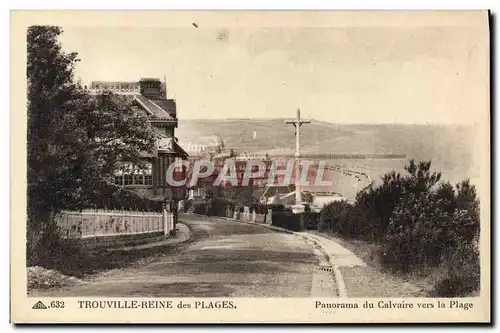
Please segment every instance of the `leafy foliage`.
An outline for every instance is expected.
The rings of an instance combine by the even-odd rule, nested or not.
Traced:
[[[350,233],[346,228],[346,222],[348,221],[352,207],[350,204],[345,201],[341,201],[337,202],[333,202],[327,205],[321,210],[319,220],[318,226],[318,230],[323,231],[337,233]]]
[[[317,230],[320,219],[320,214],[316,212],[306,211],[307,212],[300,213],[299,216],[300,216],[300,220],[301,230]]]
[[[479,288],[479,258],[477,245],[480,227],[479,212],[479,202],[475,188],[467,179],[454,187],[449,183],[439,183],[442,174],[431,171],[431,162],[421,162],[417,164],[411,159],[405,169],[409,173],[403,176],[398,173],[391,172],[384,175],[382,184],[358,194],[354,206],[344,202],[331,203],[322,209],[318,229],[336,233],[349,238],[362,239],[381,244],[380,259],[384,267],[395,272],[418,272],[425,275],[432,269],[437,270],[439,277],[434,287],[437,296],[454,296],[467,295]]]
[[[384,263],[388,264],[393,268],[404,271],[410,271],[420,267],[435,267],[439,265],[443,255],[462,246],[471,246],[475,244],[478,238],[480,225],[478,209],[479,203],[475,195],[475,190],[467,180],[458,185],[456,194],[450,184],[442,184],[437,190],[411,194],[397,205],[390,220],[390,225],[384,238],[385,248]]]
[[[155,136],[144,115],[138,112],[124,98],[108,93],[92,96],[73,81],[73,66],[78,60],[75,53],[67,54],[63,52],[57,38],[62,31],[59,27],[35,26],[28,29],[28,112],[29,116],[28,147],[28,180],[32,199],[29,206],[37,210],[46,210],[62,208],[73,202],[84,203],[91,194],[96,183],[111,177],[122,161],[141,164],[140,152],[149,151],[154,147]]]
[[[386,174],[382,177],[382,184],[376,187],[370,187],[365,191],[358,193],[355,204],[351,206],[346,203],[333,203],[324,208],[324,223],[320,223],[320,228],[325,228],[349,236],[371,241],[380,242],[383,238],[388,228],[390,219],[397,204],[405,197],[413,193],[422,193],[428,191],[434,187],[441,177],[441,173],[431,172],[431,162],[421,162],[417,164],[414,160],[410,160],[408,164],[404,167],[408,174],[403,176],[399,173],[393,171]]]
[[[471,244],[461,244],[456,248],[450,249],[444,254],[438,269],[438,278],[434,286],[433,294],[438,297],[459,297],[475,296],[480,288],[480,259],[478,247]]]
[[[28,91],[28,175],[28,227],[35,240],[37,234],[43,233],[50,221],[51,214],[63,208],[90,205],[102,188],[101,184],[112,177],[113,173],[123,161],[141,165],[141,152],[149,151],[154,147],[155,135],[144,115],[136,111],[129,102],[108,92],[97,96],[92,96],[75,81],[73,72],[75,65],[79,60],[76,53],[64,53],[57,38],[62,32],[61,28],[49,26],[30,26],[27,35],[27,48],[28,58],[27,69]]]
[[[303,199],[305,203],[310,204],[313,202],[314,198],[315,197],[311,194],[313,193],[308,192],[304,192],[303,195]]]
[[[272,218],[271,216],[272,225],[284,228],[293,231],[301,231],[301,220],[299,214],[294,214],[292,211],[286,210],[282,211],[272,211]]]
[[[208,205],[205,213],[214,216],[221,216],[226,217],[228,208],[231,212],[243,210],[243,206],[251,206],[256,203],[256,199],[253,197],[251,188],[246,186],[230,187],[226,187],[220,186],[216,187],[210,186],[205,187],[205,200]],[[204,211],[200,207],[199,211]]]

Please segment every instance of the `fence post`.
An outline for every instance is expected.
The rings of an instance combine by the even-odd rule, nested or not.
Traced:
[[[116,213],[121,217],[122,231],[122,233],[125,234],[127,233],[125,222],[125,218],[123,208],[122,209],[122,210]]]
[[[163,217],[161,214],[158,218],[158,215],[155,219],[155,225],[156,231],[161,231],[162,229],[161,225]]]
[[[136,234],[138,231],[138,227],[137,222],[134,216],[133,216],[131,208],[129,208],[128,213],[127,211],[129,222],[131,219],[132,223],[132,234]]]
[[[166,204],[164,204],[163,209],[163,223],[164,235],[167,236],[169,235],[169,226],[168,215],[166,207]]]
[[[94,230],[94,237],[97,237],[98,233],[98,232],[100,229],[100,215],[97,209],[94,210],[94,211],[96,218],[96,229],[98,230]]]
[[[87,215],[88,216],[91,218],[92,222],[92,235],[95,243],[96,239],[96,233],[97,217],[97,213],[96,215],[94,210],[94,212],[91,211],[88,211],[89,214]],[[82,217],[85,217],[84,212],[82,212]],[[89,213],[93,213],[95,214],[91,214]]]

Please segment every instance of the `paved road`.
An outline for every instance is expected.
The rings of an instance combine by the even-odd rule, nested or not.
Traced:
[[[195,240],[173,251],[168,251],[144,266],[111,271],[82,284],[44,293],[43,296],[130,296],[181,297],[281,297],[329,297],[336,296],[336,291],[333,274],[324,269],[319,268],[327,264],[322,253],[299,237],[286,233],[273,231],[263,226],[247,224],[219,219],[214,220],[192,216],[184,216],[181,221],[191,228]]]

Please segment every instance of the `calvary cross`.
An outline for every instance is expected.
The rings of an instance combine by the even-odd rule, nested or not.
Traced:
[[[308,120],[301,120],[300,115],[300,109],[297,109],[296,114],[296,120],[291,120],[284,122],[287,124],[291,124],[295,127],[296,147],[295,158],[296,156],[295,180],[296,184],[295,185],[295,196],[296,200],[295,204],[300,205],[302,200],[301,196],[300,187],[298,181],[300,178],[300,166],[299,168],[300,162],[300,126],[303,124],[308,124],[311,122]]]

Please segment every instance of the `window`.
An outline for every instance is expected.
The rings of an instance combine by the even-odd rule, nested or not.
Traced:
[[[123,176],[121,175],[115,175],[114,179],[114,183],[117,185],[121,185],[119,186],[123,185]]]
[[[135,175],[134,184],[139,185],[144,185],[144,175],[140,174],[139,175]]]
[[[145,175],[144,185],[149,185],[149,186],[153,185],[153,182],[152,175]]]
[[[133,175],[129,174],[125,174],[124,177],[124,185],[132,185],[133,183]]]
[[[178,157],[175,158],[175,163],[174,172],[182,172],[183,170],[183,168],[182,159]]]

